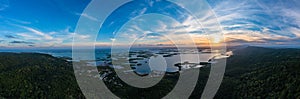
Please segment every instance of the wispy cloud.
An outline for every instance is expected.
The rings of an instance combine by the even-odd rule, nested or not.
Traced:
[[[286,5],[282,4],[278,1],[276,1],[271,4],[264,2],[255,0],[251,1],[243,1],[237,0],[223,1],[221,0],[220,2],[216,1],[212,7],[213,11],[217,14],[217,20],[214,18],[212,17],[214,13],[208,13],[207,16],[204,16],[199,19],[202,24],[209,27],[204,28],[200,26],[196,23],[192,17],[187,18],[182,24],[170,21],[171,20],[166,21],[161,18],[159,19],[160,21],[155,22],[155,20],[145,20],[149,23],[143,23],[139,21],[135,21],[134,25],[131,25],[131,27],[122,27],[127,29],[122,31],[121,36],[124,38],[132,38],[141,37],[138,35],[143,35],[151,32],[163,34],[175,40],[180,40],[181,44],[183,42],[188,44],[193,42],[198,43],[204,43],[214,39],[218,40],[219,38],[213,38],[216,36],[210,36],[211,33],[215,33],[222,32],[217,30],[218,26],[215,24],[218,20],[223,28],[224,37],[228,43],[245,44],[295,44],[294,40],[300,37],[300,22],[299,18],[300,16],[299,11]],[[157,42],[165,38],[157,38],[156,36]],[[150,29],[144,27],[151,27]],[[134,20],[140,20],[139,18]],[[191,36],[185,35],[187,34]],[[192,38],[193,40],[189,39]]]
[[[10,35],[5,35],[6,38],[12,38],[10,39],[16,38],[17,38],[17,37]]]
[[[64,46],[68,46],[72,45],[72,43],[73,37],[83,40],[88,41],[90,37],[90,35],[84,35],[76,33],[70,31],[70,27],[68,27],[64,29],[58,31],[46,32],[39,31],[35,29],[28,27],[23,26],[19,26],[17,27],[21,27],[24,29],[29,31],[27,32],[19,32],[15,33],[16,37],[18,37],[18,39],[16,39],[21,41],[14,42],[10,42],[12,45],[12,43],[17,44],[15,43],[22,44],[29,44],[28,41],[33,41],[37,43],[33,44],[35,45],[30,47],[53,47]]]
[[[31,32],[41,36],[47,40],[52,40],[53,38],[53,37],[47,34],[37,30],[30,27],[22,26],[18,25],[18,26],[27,30]]]
[[[86,18],[90,20],[96,21],[100,21],[95,17],[94,17],[86,13],[77,13],[75,14]]]
[[[298,28],[292,27],[291,29],[290,27],[290,32],[294,34],[296,37],[296,38],[300,38],[300,28]]]
[[[30,47],[35,47],[35,45],[27,45]]]
[[[278,1],[276,0],[271,2],[258,0],[244,0],[246,1],[234,0],[222,1],[209,0],[212,5],[213,10],[215,11],[222,26],[226,37],[228,42],[233,42],[242,44],[243,43],[253,43],[274,44],[278,43],[283,44],[293,44],[292,40],[299,37],[299,28],[300,22],[299,18],[300,16],[299,11],[297,7],[293,1]]]
[[[6,18],[10,21],[13,21],[14,23],[23,24],[31,24],[31,22],[27,21],[25,21],[17,19],[11,18]]]
[[[289,1],[276,0],[271,2],[267,1],[255,0],[208,0],[212,10],[192,13],[193,15],[187,14],[171,5],[167,7],[158,8],[157,2],[149,0],[148,4],[144,3],[140,5],[136,5],[137,9],[131,10],[133,6],[126,7],[122,10],[114,12],[121,12],[128,11],[128,13],[119,13],[107,19],[106,30],[101,27],[100,34],[102,33],[105,41],[99,41],[94,44],[99,45],[109,45],[113,42],[118,43],[117,45],[130,44],[133,40],[137,40],[137,44],[146,45],[171,45],[172,43],[183,44],[205,44],[210,41],[221,42],[224,37],[227,43],[244,44],[295,44],[299,42],[300,34],[300,14],[297,0]],[[85,40],[86,42],[79,45],[87,45],[87,43],[93,43],[90,35],[79,33],[74,33],[74,31],[70,31],[70,27],[63,29],[65,27],[45,27],[41,26],[37,27],[32,27],[36,25],[21,19],[5,18],[2,18],[18,27],[13,33],[6,33],[2,36],[5,41],[0,44],[9,43],[15,41],[19,41],[19,45],[23,44],[27,46],[29,42],[35,42],[34,47],[65,46],[71,46],[73,36],[77,39]],[[76,13],[72,12],[70,16],[81,16],[87,20],[99,22],[100,21],[97,17],[90,13]],[[148,14],[148,12],[159,12],[164,14]],[[194,15],[204,15],[195,19]],[[166,11],[170,8],[174,8],[176,9]],[[129,15],[120,17],[122,14]],[[0,12],[2,6],[0,2]],[[117,30],[110,29],[116,27]],[[223,34],[225,35],[218,36],[218,34]],[[49,29],[53,29],[53,31],[49,31]],[[166,13],[169,11],[173,13]],[[87,30],[93,28],[86,28]],[[165,15],[171,15],[166,17]]]
[[[300,28],[300,18],[299,20],[300,16],[300,12],[299,9],[293,8],[295,9],[283,9],[279,10],[282,12],[284,18],[287,18],[284,20],[288,22],[285,23],[290,23],[295,25],[296,27]]]
[[[37,40],[38,41],[42,40],[42,38],[38,36],[34,36],[29,34],[30,33],[18,33],[16,34],[26,40]]]
[[[68,34],[67,38],[71,38],[75,37],[81,40],[89,39],[90,37],[90,35],[83,35],[76,33],[69,33],[69,36]]]
[[[8,43],[17,44],[36,44],[32,42],[20,41],[12,41]]]
[[[0,3],[0,11],[4,10],[9,7],[9,0],[1,0]]]

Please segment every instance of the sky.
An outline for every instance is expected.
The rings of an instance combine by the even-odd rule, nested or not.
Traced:
[[[73,42],[73,36],[81,40],[79,46],[84,46],[88,44],[94,44],[97,46],[109,46],[113,44],[118,46],[129,45],[158,46],[180,45],[180,46],[193,44],[197,46],[206,45],[213,43],[224,43],[228,45],[248,45],[271,46],[298,46],[300,43],[300,0],[206,0],[198,0],[198,3],[192,2],[185,2],[178,4],[165,0],[136,0],[125,4],[118,7],[103,20],[98,15],[105,16],[102,12],[110,8],[112,4],[105,4],[108,8],[96,9],[92,12],[85,12],[85,8],[91,3],[91,0],[28,0],[24,1],[16,0],[0,0],[0,48],[52,48],[71,47]],[[94,26],[99,28],[96,35],[91,32],[80,32],[76,31],[80,17],[93,23],[99,23],[103,22],[103,24]],[[88,31],[93,28],[89,26],[79,27]]]

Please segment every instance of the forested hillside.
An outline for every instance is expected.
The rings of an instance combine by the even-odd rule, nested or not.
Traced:
[[[72,64],[64,60],[50,56],[51,55],[32,53],[0,53],[0,96],[7,98],[48,98],[52,99],[57,98],[79,98],[84,97],[80,90],[76,82],[75,76],[74,76]]]
[[[288,98],[295,99],[300,98],[300,49],[276,49],[256,47],[247,47],[233,50],[234,55],[227,59],[227,65],[224,79],[218,92],[215,97],[216,98],[228,99],[241,98]],[[50,55],[34,53],[0,53],[0,96],[7,98],[84,98],[77,84],[73,71],[72,64],[63,59],[54,57]],[[170,74],[158,85],[148,89],[141,89],[133,88],[127,85],[118,78],[113,71],[111,74],[106,76],[104,81],[110,90],[120,97],[125,98],[140,98],[161,97],[167,94],[175,84],[179,75],[178,73]],[[198,84],[190,98],[193,99],[199,99],[208,77],[210,66],[201,68]],[[112,71],[111,68],[99,67],[100,73]],[[117,84],[122,84],[123,86],[115,85]]]
[[[218,93],[215,98],[238,98],[242,97],[247,98],[271,98],[269,97],[278,98],[289,98],[293,99],[300,98],[300,49],[277,49],[254,47],[248,47],[234,51],[234,56],[227,60],[227,66],[224,80]]]

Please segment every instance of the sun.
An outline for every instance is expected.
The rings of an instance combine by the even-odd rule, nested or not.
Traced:
[[[219,38],[214,38],[212,42],[215,43],[220,43],[221,41],[221,39]]]
[[[214,36],[212,37],[211,38],[211,43],[218,44],[216,43],[221,43],[222,41],[222,37],[218,36]]]

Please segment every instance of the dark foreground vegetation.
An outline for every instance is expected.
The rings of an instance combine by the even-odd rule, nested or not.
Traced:
[[[300,98],[300,49],[274,49],[255,47],[247,47],[233,50],[234,55],[227,60],[227,64],[225,76],[218,92],[214,98],[225,98],[229,99],[240,98],[288,98],[295,99]],[[18,54],[14,53],[0,53],[0,96],[7,98],[84,98],[77,84],[73,71],[72,64],[62,59],[43,54],[27,53],[22,53]],[[179,73],[165,75],[162,81],[155,86],[145,89],[140,89],[132,87],[126,84],[119,79],[114,72],[110,72],[110,74],[104,77],[103,80],[109,89],[118,96],[122,98],[159,98],[167,94],[173,88],[177,81]],[[207,80],[210,69],[210,67],[201,68],[198,83],[194,91],[190,97],[192,99],[199,99]],[[112,69],[103,67],[98,69],[101,75],[108,72],[113,70]]]
[[[108,75],[102,79],[106,85],[110,90],[112,92],[119,97],[125,98],[128,99],[139,99],[143,98],[150,99],[158,99],[162,97],[167,95],[173,88],[177,82],[178,76],[179,78],[179,73],[166,74],[162,79],[162,80],[155,85],[149,88],[137,88],[129,85],[124,82],[119,78],[117,77],[115,72],[108,73],[109,71],[113,71],[112,68],[111,68],[101,67],[103,68],[98,68],[99,71],[101,71],[100,74],[106,73]]]
[[[276,49],[253,47],[246,47],[248,48],[240,49],[234,51],[234,56],[227,60],[227,66],[224,80],[219,91],[215,97],[216,98],[229,98],[229,99],[242,97],[247,98],[277,98],[300,99],[300,49]]]
[[[41,99],[47,98],[51,99],[62,98],[79,98],[84,97],[79,88],[76,81],[71,63],[67,62],[67,61],[44,54],[30,53],[0,53],[0,96],[7,98],[43,98]]]

